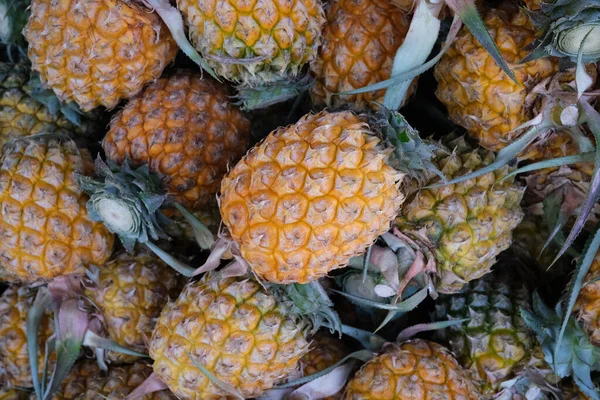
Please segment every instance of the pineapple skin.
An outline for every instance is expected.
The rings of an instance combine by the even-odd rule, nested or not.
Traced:
[[[337,108],[344,106],[354,110],[366,110],[378,107],[374,102],[383,103],[385,90],[372,91],[362,94],[338,96],[337,93],[357,89],[389,79],[396,51],[404,41],[410,25],[412,4],[408,2],[392,2],[380,0],[335,0],[329,4],[327,12],[327,21],[323,29],[322,38],[323,42],[315,59],[311,64],[311,69],[316,78],[315,84],[311,88],[310,92],[312,100],[316,105]],[[411,90],[416,89],[414,84]]]
[[[27,66],[22,63],[15,64],[7,62],[0,62],[0,149],[11,139],[43,133],[54,133],[62,135],[74,134],[86,137],[93,135],[94,131],[93,123],[84,119],[79,126],[72,123],[63,115],[59,112],[52,114],[48,108],[33,98],[28,89],[29,76],[30,72]]]
[[[4,212],[0,224],[0,263],[6,272],[19,280],[29,283],[67,274],[82,274],[90,264],[103,265],[111,255],[114,237],[101,223],[92,221],[88,214],[86,206],[88,196],[81,191],[74,174],[90,172],[93,166],[89,152],[78,149],[74,142],[47,135],[15,140],[9,144],[0,158],[0,203]]]
[[[304,355],[299,362],[304,376],[313,375],[330,367],[341,360],[350,353],[342,340],[325,332],[318,332],[311,340],[309,352]],[[338,400],[342,399],[343,391],[341,391],[332,396],[325,397],[324,400]]]
[[[23,33],[29,43],[28,55],[34,70],[39,72],[43,83],[49,86],[63,102],[75,101],[85,112],[101,105],[111,110],[122,100],[138,94],[146,84],[158,78],[164,69],[175,57],[178,47],[167,28],[157,14],[130,0],[32,0],[31,15]]]
[[[25,400],[29,397],[29,393],[25,391],[21,390],[14,389],[0,388],[0,400]]]
[[[592,263],[584,280],[584,285],[580,292],[574,309],[574,313],[581,322],[584,329],[589,336],[592,343],[597,346],[600,346],[600,281],[592,282],[600,276],[600,253],[598,253]]]
[[[160,175],[170,195],[190,210],[198,210],[214,199],[221,179],[227,170],[230,163],[237,161],[246,150],[250,133],[250,123],[236,106],[232,104],[225,86],[204,78],[200,74],[178,70],[173,76],[160,79],[146,88],[141,95],[133,99],[113,118],[110,129],[103,141],[103,147],[109,160],[120,164],[127,158],[137,165],[148,165],[151,171]]]
[[[146,339],[150,337],[157,319],[161,311],[171,298],[176,298],[182,282],[174,271],[154,255],[144,251],[137,250],[133,255],[123,252],[116,255],[102,268],[98,270],[98,276],[96,284],[86,289],[86,294],[101,311],[110,339],[123,346],[141,353],[147,353]],[[107,352],[108,358],[112,363],[131,363],[139,358],[115,352]]]
[[[177,5],[188,27],[191,41],[218,75],[234,82],[253,86],[293,77],[299,74],[303,66],[315,57],[320,42],[321,28],[325,19],[322,5],[319,0],[301,0],[290,2],[275,0],[260,0],[247,2],[242,0],[178,0]],[[254,58],[255,62],[247,61]]]
[[[512,178],[497,182],[515,168],[505,166],[494,171],[460,183],[433,188],[426,188],[440,182],[440,177],[433,174],[421,184],[422,189],[416,188],[407,198],[396,221],[396,225],[401,231],[418,237],[430,244],[437,263],[436,290],[441,293],[454,293],[459,291],[465,283],[480,278],[489,272],[496,261],[496,256],[509,247],[512,242],[512,232],[522,220],[523,214],[520,204],[525,189]],[[461,137],[448,143],[449,153],[442,152],[432,161],[448,180],[461,176],[491,164],[496,157],[493,153],[482,148],[473,148]]]
[[[441,345],[427,341],[418,339],[399,344],[388,344],[385,352],[365,364],[347,384],[344,400],[364,400],[387,399],[391,400],[440,398],[456,400],[477,400],[481,398],[476,387],[466,371],[461,367],[449,351]]]
[[[533,87],[538,83],[558,71],[558,62],[552,58],[544,58],[523,64],[518,64],[528,53],[526,46],[535,40],[537,34],[524,10],[505,2],[500,8],[487,10],[483,17],[489,33],[497,45],[503,57],[509,65],[520,83],[516,83],[509,78],[504,73],[466,27],[462,28],[453,44],[435,67],[434,74],[438,84],[436,96],[446,106],[451,120],[466,129],[470,136],[476,139],[482,147],[497,152],[512,142],[513,138],[509,132],[534,117],[529,95]]]
[[[0,382],[9,387],[19,387],[28,388],[33,386],[27,346],[26,326],[28,313],[36,296],[36,292],[24,286],[13,285],[8,287],[0,297]],[[54,332],[53,320],[51,314],[45,314],[41,321],[39,334],[40,348],[43,349],[46,341]],[[43,369],[44,355],[40,354],[38,366],[40,373]],[[50,359],[51,364],[54,359]]]
[[[277,384],[286,380],[287,376],[298,368],[300,358],[308,351],[307,333],[308,327],[305,321],[288,315],[288,305],[280,302],[256,281],[248,278],[232,278],[222,279],[212,274],[207,274],[200,280],[187,285],[177,300],[164,308],[154,331],[150,345],[150,355],[154,362],[154,372],[180,400],[214,400],[228,398],[226,394],[208,379],[194,363],[200,363],[219,379],[232,385],[245,397],[256,397]]]
[[[350,112],[329,113],[325,111],[314,115],[307,115],[295,124],[275,130],[263,142],[251,149],[222,181],[220,204],[222,218],[233,238],[239,245],[241,254],[258,276],[268,281],[278,283],[305,283],[325,276],[329,271],[346,266],[350,258],[361,253],[381,234],[387,231],[404,198],[399,188],[403,175],[387,164],[387,152],[383,149],[380,141],[360,118]]]

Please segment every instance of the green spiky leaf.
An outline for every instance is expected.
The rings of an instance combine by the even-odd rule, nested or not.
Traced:
[[[258,86],[253,87],[246,85],[240,85],[236,87],[237,91],[235,104],[239,106],[242,110],[249,111],[266,108],[275,104],[287,101],[296,97],[307,91],[314,83],[314,79],[307,75],[291,80],[282,80]]]

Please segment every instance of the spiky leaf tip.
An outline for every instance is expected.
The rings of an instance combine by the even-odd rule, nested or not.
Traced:
[[[252,86],[245,84],[236,86],[237,92],[235,99],[237,100],[234,104],[238,105],[243,111],[249,111],[266,108],[270,106],[290,100],[300,95],[309,89],[314,83],[314,79],[307,74],[298,78],[290,80],[281,80],[257,86]]]

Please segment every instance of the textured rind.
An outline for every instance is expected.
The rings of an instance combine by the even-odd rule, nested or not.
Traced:
[[[576,316],[582,323],[584,329],[589,336],[592,343],[597,346],[600,346],[600,280],[590,283],[594,280],[600,278],[600,253],[598,253],[595,258],[584,280],[584,285],[579,294],[574,310]]]
[[[72,123],[58,111],[54,114],[45,106],[32,97],[27,86],[30,78],[30,72],[26,64],[14,64],[6,62],[0,62],[0,150],[9,139],[42,133],[73,134],[88,136],[93,133],[94,127],[92,123],[83,119],[82,123],[78,126]]]
[[[0,297],[0,383],[10,387],[20,387],[27,388],[33,385],[31,374],[27,344],[26,328],[27,316],[35,298],[36,292],[24,286],[9,286]],[[51,315],[47,314],[42,317],[39,334],[40,348],[44,348],[46,340],[53,334],[54,328]],[[39,358],[39,369],[43,368],[43,354]]]
[[[225,86],[191,72],[177,71],[172,77],[160,79],[146,88],[141,95],[133,99],[113,118],[110,129],[103,141],[103,147],[110,160],[120,163],[127,158],[137,165],[148,165],[151,171],[160,174],[169,193],[189,209],[199,209],[213,199],[219,187],[220,180],[230,164],[238,160],[246,150],[250,134],[250,124],[238,108],[232,104]]]
[[[154,360],[154,372],[179,399],[212,400],[227,398],[226,394],[216,386],[197,368],[196,364],[201,364],[222,381],[229,383],[245,397],[255,397],[286,379],[288,375],[298,368],[300,358],[309,350],[306,335],[307,326],[304,320],[285,315],[290,311],[256,281],[245,278],[234,278],[222,279],[209,273],[199,281],[188,284],[178,299],[164,308],[153,334],[150,346],[150,355]]]
[[[25,400],[29,397],[29,393],[27,391],[21,390],[4,388],[0,388],[0,400]]]
[[[101,105],[112,110],[123,99],[131,97],[141,91],[144,85],[158,78],[166,66],[175,58],[178,48],[170,33],[157,14],[130,0],[32,0],[31,15],[23,33],[29,43],[28,55],[34,70],[39,72],[43,83],[47,84],[62,101],[75,101],[85,112]]]
[[[350,353],[342,340],[325,332],[318,332],[311,340],[309,352],[303,356],[300,362],[300,367],[304,376],[312,375],[322,371],[330,367],[341,360]],[[324,400],[337,400],[342,399],[343,390],[334,395],[324,398]]]
[[[103,378],[103,373],[96,362],[92,360],[88,361],[80,361],[75,364],[69,373],[61,383],[60,388],[52,397],[52,400],[75,400],[89,388]],[[36,396],[32,394],[33,400]]]
[[[416,190],[406,200],[395,223],[402,232],[414,235],[429,243],[435,255],[437,265],[436,288],[440,293],[457,293],[465,283],[477,279],[490,272],[498,254],[509,247],[512,241],[512,232],[524,217],[520,205],[524,189],[511,178],[498,182],[515,168],[505,166],[487,174],[455,184],[431,188],[427,187],[440,182],[440,178],[435,174],[422,185],[423,189]],[[449,147],[453,150],[448,153],[441,152],[433,161],[448,180],[463,176],[492,163],[495,158],[493,153],[482,148],[473,149],[462,139],[451,142]]]
[[[502,382],[513,378],[525,367],[540,361],[534,357],[535,337],[525,324],[520,314],[520,308],[530,309],[529,292],[523,282],[514,282],[515,275],[502,270],[510,266],[502,265],[499,270],[467,285],[458,293],[451,295],[441,295],[436,302],[434,320],[439,321],[445,320],[470,319],[468,322],[436,332],[442,341],[450,344],[450,348],[457,356],[462,365],[471,371],[474,377],[481,382],[482,392],[491,395],[498,391]]]
[[[385,90],[371,91],[363,94],[339,96],[335,94],[364,87],[388,79],[391,73],[395,55],[407,34],[411,19],[410,12],[411,4],[407,4],[402,9],[393,2],[382,0],[334,0],[328,5],[327,21],[323,29],[322,38],[323,42],[317,56],[311,64],[311,70],[317,78],[310,91],[314,104],[337,108],[345,106],[355,110],[366,110],[377,107],[373,102],[382,103]]]
[[[360,118],[350,112],[331,113],[323,112],[315,115],[307,115],[295,124],[275,130],[263,142],[251,149],[222,181],[220,204],[222,219],[240,248],[241,254],[258,276],[269,281],[279,283],[304,283],[318,279],[334,269],[346,266],[350,258],[361,253],[381,234],[387,231],[404,198],[399,188],[403,175],[386,163],[387,153],[382,147],[380,141]]]
[[[283,78],[295,77],[304,65],[315,57],[320,40],[321,28],[325,20],[321,0],[178,0],[177,5],[189,30],[191,41],[218,75],[235,82],[253,85],[268,83]]]
[[[86,293],[95,305],[99,307],[108,331],[110,339],[123,346],[141,353],[147,353],[146,341],[151,335],[157,319],[161,311],[171,298],[176,298],[181,281],[174,271],[153,254],[138,250],[135,254],[121,253],[112,258],[108,263],[98,270],[97,282],[87,288]],[[138,357],[114,352],[108,352],[108,358],[113,363],[134,362]]]
[[[91,158],[87,151],[78,149],[72,141],[47,135],[12,141],[0,158],[0,263],[7,272],[25,282],[50,279],[62,275],[76,273],[82,274],[90,264],[101,265],[109,259],[115,237],[99,222],[93,222],[89,217],[86,207],[88,197],[78,187],[75,174],[90,172]]]
[[[370,400],[383,399],[392,400],[419,399],[479,400],[481,397],[467,373],[458,363],[447,349],[435,343],[422,340],[412,340],[401,344],[389,344],[384,353],[373,359],[363,366],[350,381],[346,387],[345,400]]]
[[[484,21],[499,50],[521,84],[516,83],[506,76],[488,53],[473,36],[467,28],[463,27],[448,51],[436,65],[435,76],[438,82],[436,96],[447,107],[450,119],[455,123],[464,127],[471,136],[478,140],[479,144],[489,150],[498,151],[512,142],[514,136],[508,133],[533,117],[528,96],[532,88],[538,83],[558,71],[558,62],[550,58],[545,58],[523,64],[518,64],[528,53],[527,46],[536,38],[536,33],[524,11],[505,2],[502,9],[490,9],[485,14]]]

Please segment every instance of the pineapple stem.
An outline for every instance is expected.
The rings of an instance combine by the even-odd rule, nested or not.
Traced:
[[[195,270],[191,267],[177,259],[161,249],[156,245],[150,241],[143,243],[155,254],[162,260],[170,266],[175,270],[181,274],[187,277],[193,276]]]

